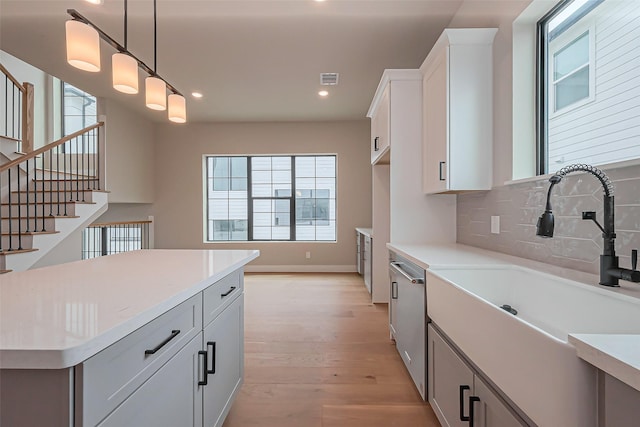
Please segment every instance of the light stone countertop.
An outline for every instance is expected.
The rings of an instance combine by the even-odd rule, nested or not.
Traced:
[[[80,363],[203,290],[213,283],[258,257],[258,250],[159,250],[155,249],[129,252],[21,272],[15,272],[0,276],[0,368],[13,369],[59,369],[73,366]]]
[[[354,230],[356,230],[356,232],[363,234],[371,238],[373,238],[373,233],[372,228],[366,228],[358,227]]]
[[[496,252],[459,244],[435,244],[427,245],[405,244],[387,244],[388,248],[425,269],[433,269],[477,265],[516,265],[555,275],[612,292],[634,297],[640,299],[640,285],[622,281],[620,288],[606,288],[597,284],[599,280],[597,275],[590,274]],[[640,335],[628,334],[569,334],[569,342],[576,348],[577,356],[601,370],[624,382],[635,389],[640,390]]]

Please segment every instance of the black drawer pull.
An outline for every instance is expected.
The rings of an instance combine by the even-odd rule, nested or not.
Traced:
[[[470,386],[466,385],[460,385],[459,388],[459,413],[460,421],[465,421],[469,422],[470,418],[469,416],[464,416],[464,391],[466,390],[470,390]]]
[[[202,351],[198,351],[198,357],[203,356],[204,361],[203,364],[203,380],[199,380],[198,383],[199,386],[206,386],[208,383],[208,366],[207,368],[208,362],[207,351],[200,350]]]
[[[215,374],[216,368],[216,342],[209,341],[208,343],[207,341],[207,352],[209,349],[209,347],[211,347],[212,359],[211,369],[208,369],[207,372],[209,374]]]
[[[180,333],[180,330],[172,330],[171,335],[153,349],[149,349],[145,350],[145,355],[153,355],[173,339]]]
[[[444,181],[446,180],[443,176],[443,170],[442,166],[447,162],[440,161],[442,162],[439,162],[439,179],[440,181]]]
[[[476,396],[469,396],[469,427],[474,427],[474,416],[475,418],[474,409],[474,403],[480,401],[480,398]]]
[[[375,137],[374,142],[374,151],[378,151],[379,149],[379,137]]]
[[[223,298],[227,296],[233,292],[236,288],[237,287],[233,286],[225,293],[220,294],[221,298]]]

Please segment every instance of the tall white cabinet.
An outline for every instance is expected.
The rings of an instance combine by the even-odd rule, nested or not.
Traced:
[[[423,189],[426,194],[455,193],[465,191],[490,190],[492,185],[493,107],[493,72],[492,45],[497,29],[491,28],[474,28],[470,29],[445,29],[420,68],[423,75],[423,104],[424,110],[423,133]]]

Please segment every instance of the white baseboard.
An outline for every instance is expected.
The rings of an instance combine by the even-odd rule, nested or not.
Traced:
[[[252,265],[250,264],[245,266],[245,272],[262,273],[346,273],[357,272],[356,265]]]

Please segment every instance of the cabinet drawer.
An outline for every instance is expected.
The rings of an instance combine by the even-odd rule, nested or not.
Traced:
[[[133,393],[184,346],[202,330],[202,296],[200,293],[165,313],[89,359],[76,368],[77,380],[81,382],[83,392],[81,398],[83,402],[76,402],[83,410],[82,416],[83,426],[93,426],[97,424]]]
[[[243,292],[243,269],[239,269],[219,280],[203,291],[203,325],[206,326],[212,321],[239,295]]]

